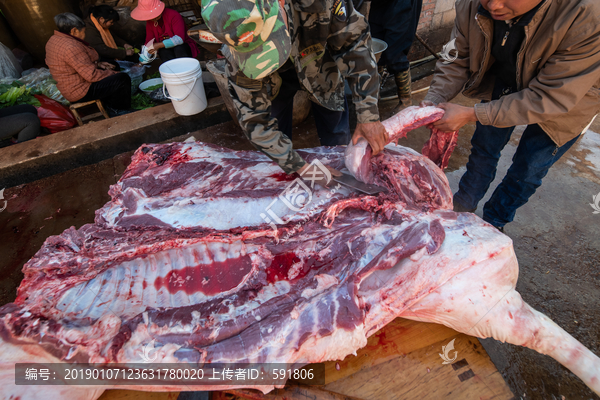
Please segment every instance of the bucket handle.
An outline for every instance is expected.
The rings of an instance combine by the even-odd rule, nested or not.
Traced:
[[[166,94],[165,90],[166,84],[163,84],[162,91],[163,89],[163,95],[170,100],[180,102],[186,100],[192,92],[194,88],[197,81],[198,77],[195,77],[193,83],[189,91],[183,98],[178,98],[172,97]]]

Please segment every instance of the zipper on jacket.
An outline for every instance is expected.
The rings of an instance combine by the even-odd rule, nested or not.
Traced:
[[[479,18],[480,14],[476,14],[475,19],[477,23],[479,28],[482,32],[485,38],[485,45],[484,52],[480,66],[479,72],[477,76],[470,82],[472,83],[464,88],[467,90],[474,86],[476,82],[481,81],[485,72],[483,70],[487,60],[487,56],[490,50],[491,45],[490,38],[481,25]]]
[[[522,84],[521,80],[522,70],[522,58],[524,51],[528,44],[529,38],[529,26],[525,26],[524,28],[525,36],[522,46],[517,55],[516,78],[517,87],[517,91],[523,90],[522,89]]]
[[[507,30],[503,38],[501,45],[501,47],[504,47],[507,41],[510,31],[508,30]]]
[[[522,46],[517,55],[517,67],[516,71],[517,91],[522,90],[521,78],[523,67],[522,69],[523,61],[523,54],[525,50],[529,44],[530,34],[530,29],[531,25],[539,14],[540,10],[534,16],[530,22],[530,23],[524,26],[525,38],[524,38]],[[551,0],[544,0],[544,3],[549,4]],[[539,21],[537,27],[539,30],[539,25],[543,22]],[[543,4],[541,8],[543,8],[547,5]],[[546,12],[547,8],[543,10]]]
[[[510,29],[517,23],[518,23],[522,16],[520,16],[514,19],[515,20],[506,21],[504,22],[508,25],[508,29],[506,32],[501,43],[501,47],[504,47],[506,43],[510,33]]]

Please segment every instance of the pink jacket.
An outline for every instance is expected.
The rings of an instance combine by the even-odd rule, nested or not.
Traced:
[[[146,43],[153,39],[157,42],[161,42],[175,35],[180,37],[190,46],[192,53],[192,57],[197,57],[198,51],[195,42],[187,34],[185,23],[182,16],[176,11],[165,7],[161,18],[158,22],[157,27],[153,21],[146,21]]]

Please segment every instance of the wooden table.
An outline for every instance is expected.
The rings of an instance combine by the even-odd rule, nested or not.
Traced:
[[[369,400],[414,399],[508,400],[514,397],[504,380],[477,339],[457,332],[442,325],[419,322],[398,318],[371,337],[366,346],[358,351],[356,356],[349,356],[343,361],[326,363],[326,384],[320,388],[354,398]],[[179,393],[141,392],[121,390],[107,390],[100,399],[105,400],[176,400]],[[455,363],[444,365],[439,353],[443,353],[442,347],[448,344],[454,338],[454,350],[448,354],[453,358],[456,350],[457,356]],[[281,390],[263,397],[267,399],[295,399],[305,396],[296,396],[291,388],[286,391]],[[241,400],[249,397],[213,392],[213,399],[236,399]],[[318,392],[310,397],[317,399],[327,397],[325,391],[321,396]]]

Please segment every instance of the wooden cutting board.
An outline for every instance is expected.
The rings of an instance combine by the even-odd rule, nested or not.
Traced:
[[[370,338],[367,345],[358,351],[356,356],[348,356],[342,361],[325,363],[325,386],[312,388],[310,393],[301,394],[297,386],[264,396],[253,390],[252,396],[239,392],[235,395],[215,392],[212,400],[260,398],[276,400],[285,398],[291,400],[310,397],[316,399],[335,398],[329,392],[339,393],[339,399],[346,397],[369,400],[416,399],[507,400],[515,398],[477,339],[457,332],[442,325],[419,322],[398,318]],[[178,393],[152,393],[121,390],[107,390],[99,399],[104,400],[175,400]],[[456,358],[452,364],[443,364],[442,347],[454,339],[454,350],[447,353],[450,359]]]

